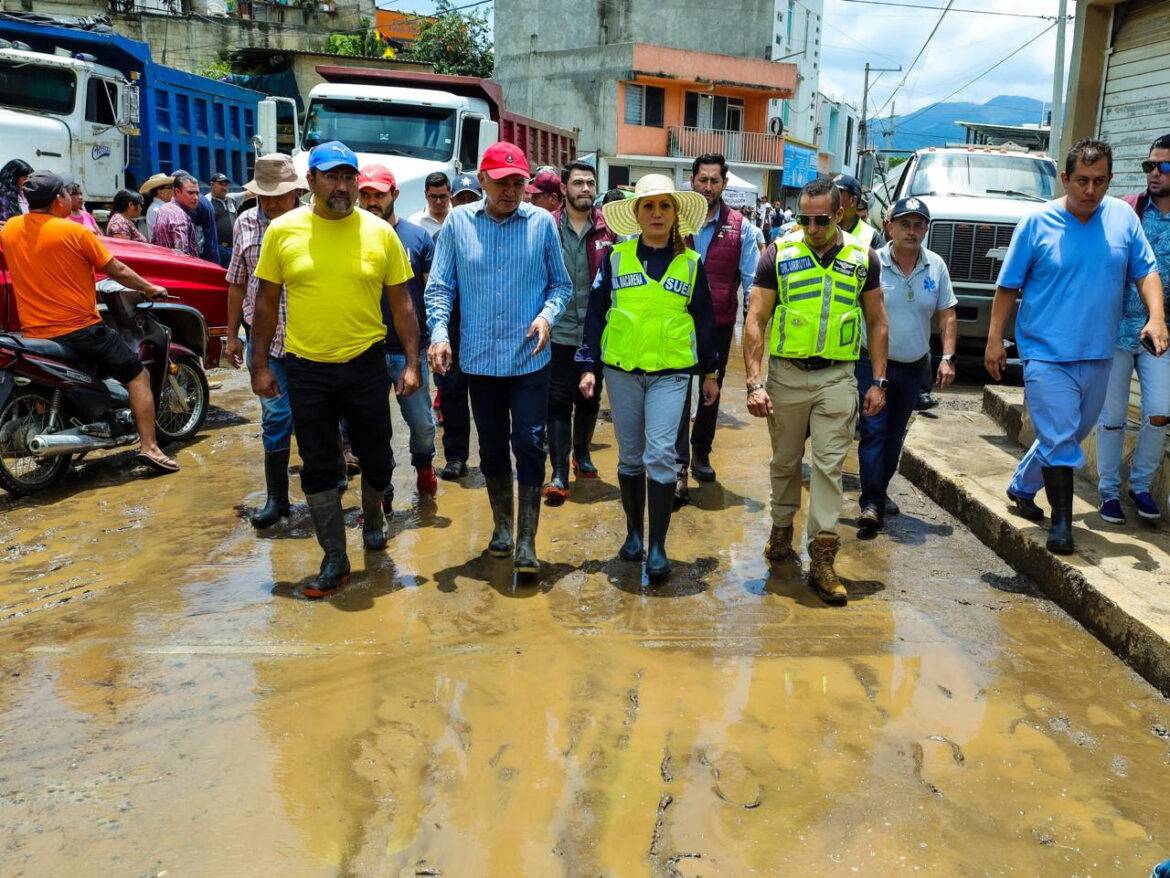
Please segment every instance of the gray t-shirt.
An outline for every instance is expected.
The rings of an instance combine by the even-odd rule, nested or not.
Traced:
[[[917,264],[909,276],[904,275],[894,259],[891,244],[887,244],[877,251],[881,264],[881,283],[889,327],[889,359],[901,363],[913,363],[928,354],[934,313],[956,306],[957,302],[946,265],[940,256],[923,247]]]

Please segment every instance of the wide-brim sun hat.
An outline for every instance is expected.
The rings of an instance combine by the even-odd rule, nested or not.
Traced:
[[[139,192],[144,195],[151,193],[156,189],[165,186],[174,186],[174,177],[161,173],[156,173],[148,178],[139,188]]]
[[[632,197],[602,205],[602,210],[607,226],[618,235],[636,235],[642,232],[636,218],[636,206],[640,198],[667,194],[671,196],[675,202],[680,233],[684,236],[694,234],[701,229],[708,210],[707,199],[697,191],[678,191],[669,177],[657,174],[648,174],[637,180]]]
[[[243,189],[254,196],[279,196],[295,190],[308,189],[307,184],[298,174],[290,157],[279,153],[272,153],[257,158],[255,163],[254,178],[243,184]]]

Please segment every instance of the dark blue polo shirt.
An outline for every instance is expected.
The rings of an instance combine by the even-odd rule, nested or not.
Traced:
[[[395,230],[409,257],[414,276],[406,283],[419,324],[420,354],[425,354],[425,348],[429,343],[424,296],[425,283],[424,278],[430,272],[434,251],[434,243],[430,234],[420,226],[399,217]],[[383,320],[388,329],[386,341],[388,350],[400,354],[403,349],[394,326],[388,304],[383,296],[382,304]]]

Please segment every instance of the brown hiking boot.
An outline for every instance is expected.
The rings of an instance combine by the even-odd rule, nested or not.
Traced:
[[[810,585],[825,602],[834,605],[844,605],[848,599],[848,594],[844,584],[838,576],[833,566],[840,542],[838,536],[818,536],[809,543],[810,567],[808,580]]]
[[[773,525],[769,538],[764,549],[765,558],[772,562],[781,562],[795,560],[799,557],[792,546],[794,530],[792,526],[781,527]]]

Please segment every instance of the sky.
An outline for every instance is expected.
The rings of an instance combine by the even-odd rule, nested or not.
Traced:
[[[1054,23],[1059,0],[953,0],[953,10],[948,13],[892,101],[899,116],[946,97],[1021,45],[1047,29],[1036,41],[953,98],[981,103],[1000,94],[1021,95],[1051,101],[1056,37]],[[934,27],[947,0],[890,0],[929,8],[908,8],[867,4],[846,0],[824,0],[820,91],[835,97],[842,97],[861,108],[865,62],[875,67],[903,67],[903,73],[873,74],[871,85],[871,111],[884,105],[883,115],[890,112],[889,98]],[[434,0],[378,0],[378,5],[407,11],[430,12],[435,8]],[[1052,20],[959,12],[960,8],[1050,16]],[[1072,22],[1067,29],[1066,56],[1071,52]],[[474,9],[490,12],[493,6],[488,3]],[[1070,12],[1075,6],[1074,0],[1068,2]]]

